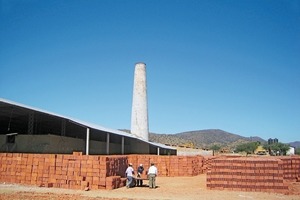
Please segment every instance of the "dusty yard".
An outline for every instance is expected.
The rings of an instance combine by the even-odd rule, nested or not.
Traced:
[[[157,199],[172,200],[196,200],[200,199],[207,200],[241,200],[253,199],[257,200],[266,199],[274,200],[278,199],[287,200],[300,200],[300,195],[287,195],[271,193],[249,192],[226,191],[206,190],[206,175],[205,174],[193,177],[157,177],[157,189],[150,189],[147,187],[148,181],[144,181],[145,187],[138,187],[127,189],[125,187],[109,191],[109,190],[86,191],[51,188],[47,188],[0,183],[0,200],[72,200],[93,200],[97,199],[106,200],[145,200],[149,199],[153,200]]]

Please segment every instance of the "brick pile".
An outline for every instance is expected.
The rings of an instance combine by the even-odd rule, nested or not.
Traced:
[[[146,176],[147,171],[151,164],[151,162],[155,163],[156,166],[158,170],[159,176],[168,176],[172,177],[177,176],[195,176],[200,174],[203,173],[203,157],[201,156],[164,156],[144,155],[132,155],[128,156],[128,162],[132,163],[135,170],[140,165],[138,164],[143,164],[146,173],[143,175]]]
[[[199,156],[172,156],[170,159],[170,172],[169,176],[195,176],[200,174],[201,172],[202,174],[203,157]]]
[[[207,185],[208,189],[223,189],[245,191],[272,192],[288,194],[289,183],[288,185],[287,180],[294,180],[294,178],[300,175],[299,171],[300,163],[299,157],[287,157],[283,158],[271,157],[241,157],[239,158],[220,158],[212,160],[211,165],[211,170],[207,172]]]
[[[293,182],[299,181],[300,173],[300,157],[298,156],[293,156],[289,157],[282,157],[280,158],[283,162],[284,175],[284,179],[288,181]]]
[[[74,152],[73,155],[57,154],[37,154],[15,153],[0,153],[0,182],[4,182],[21,184],[36,185],[46,187],[51,187],[71,189],[90,189],[94,190],[101,189],[113,189],[123,187],[126,183],[125,173],[128,163],[132,161],[135,171],[140,163],[143,163],[146,172],[150,166],[150,162],[154,162],[158,168],[159,176],[194,176],[202,173],[202,165],[203,157],[199,156],[164,156],[142,155],[135,155],[121,156],[123,155],[110,156],[82,155],[82,153]],[[147,177],[145,172],[144,177]]]
[[[72,189],[113,189],[124,185],[124,179],[121,179],[120,171],[125,171],[124,168],[126,167],[127,157],[125,156],[112,157],[104,156],[86,156],[79,153],[74,153],[73,155],[51,154],[43,154],[1,153],[0,156],[1,161],[0,168],[0,181],[4,182],[24,184],[35,185],[47,187],[52,187]],[[112,176],[112,178],[106,178]]]
[[[126,169],[127,167],[128,160],[127,156],[108,156],[106,159],[107,166],[106,171],[106,179],[105,188],[99,188],[98,186],[98,189],[108,189],[110,190],[122,187],[126,185],[126,178],[124,178]]]
[[[72,189],[90,189],[94,190],[101,189],[113,189],[125,186],[126,183],[125,172],[129,162],[133,163],[135,171],[141,162],[145,167],[144,179],[152,161],[158,167],[159,176],[195,176],[207,171],[207,185],[208,189],[227,189],[231,190],[288,193],[298,194],[299,189],[300,165],[300,156],[288,157],[213,157],[191,156],[168,156],[146,155],[120,155],[112,156],[82,155],[82,153],[74,152],[73,155],[57,154],[37,154],[15,153],[0,153],[0,182],[23,184]]]
[[[203,162],[203,170],[205,173],[211,169],[211,163],[213,159],[217,159],[216,158],[215,156],[205,156]]]
[[[212,161],[215,159],[222,158],[220,157],[231,158],[237,158],[242,156],[236,155],[216,155],[214,156],[205,156],[203,159],[203,165],[202,167],[203,173],[207,173],[206,172],[211,170],[212,165]]]

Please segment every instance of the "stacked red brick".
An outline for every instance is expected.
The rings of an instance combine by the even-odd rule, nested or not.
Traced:
[[[141,164],[143,164],[144,170],[144,174],[141,176],[144,178],[148,177],[147,176],[147,170],[149,169],[150,165],[152,162],[155,163],[156,167],[158,168],[159,176],[168,176],[169,168],[169,162],[170,156],[166,156],[148,155],[129,155],[128,158],[128,163],[132,163],[135,170],[137,170],[138,166]]]
[[[258,191],[267,192],[288,193],[288,186],[284,179],[284,162],[280,159],[274,158],[260,157],[262,158],[254,157],[241,158],[221,158],[212,160],[211,165],[211,170],[207,172],[207,187],[210,189],[224,189],[246,191]]]
[[[203,157],[201,156],[164,156],[142,155],[131,155],[129,156],[128,157],[128,161],[134,164],[133,165],[133,166],[136,170],[139,165],[139,164],[143,164],[146,173],[144,174],[145,176],[150,165],[153,161],[155,164],[158,169],[159,176],[193,176],[201,174],[203,171],[202,167],[203,163]]]
[[[205,173],[211,169],[211,164],[212,160],[217,159],[215,158],[219,158],[215,156],[205,156],[203,162],[203,172]]]
[[[143,164],[146,172],[150,166],[150,162],[154,162],[158,168],[159,176],[193,176],[202,173],[202,167],[203,157],[199,156],[157,156],[145,155],[115,156],[87,156],[76,152],[72,155],[52,154],[36,154],[14,153],[0,153],[0,182],[27,184],[49,187],[76,189],[83,189],[87,188],[92,189],[114,189],[124,186],[126,182],[125,171],[129,162],[134,163],[135,170],[141,162]],[[146,173],[144,175],[146,178]]]
[[[48,155],[47,157],[41,156],[40,155],[24,154],[19,153],[13,154],[9,153],[5,153],[0,155],[1,160],[0,171],[0,180],[4,182],[14,183],[29,184],[40,185],[44,185],[48,184],[49,174],[51,172],[53,173],[55,169],[55,165],[52,163],[55,163],[55,156]]]
[[[69,155],[39,154],[4,153],[0,153],[0,181],[2,182],[17,183],[51,187],[75,189],[83,189],[87,187],[90,189],[111,189],[122,186],[121,179],[122,174],[120,174],[121,171],[125,171],[124,168],[128,158],[125,156],[112,157],[104,156],[87,156],[79,154]],[[108,176],[115,176],[119,178],[118,182],[109,178],[107,179]]]
[[[114,189],[119,188],[125,186],[126,182],[126,178],[124,178],[128,160],[127,156],[108,156],[107,158],[106,177],[106,181],[105,188],[108,189]]]
[[[228,155],[224,156],[220,155],[215,155],[217,156],[206,156],[204,157],[202,169],[203,169],[203,173],[207,173],[206,172],[211,170],[211,168],[212,164],[211,164],[214,159],[217,159],[222,157],[229,158],[237,158],[242,156],[236,155]]]
[[[284,179],[291,182],[300,181],[299,179],[300,177],[300,157],[298,156],[293,156],[289,157],[281,157],[282,162],[283,160],[284,175]]]
[[[170,159],[170,172],[169,176],[192,176],[199,175],[200,172],[202,172],[202,157],[198,156],[199,157],[189,156],[172,156]]]
[[[126,159],[126,157],[110,158],[106,156],[89,156],[78,154],[80,155],[56,155],[55,169],[54,174],[52,171],[50,174],[55,175],[47,181],[53,184],[54,187],[62,188],[79,189],[83,189],[88,187],[90,189],[110,189],[111,187],[110,179],[107,179],[108,176],[117,174],[119,168],[113,168],[111,163],[115,163],[124,162]]]

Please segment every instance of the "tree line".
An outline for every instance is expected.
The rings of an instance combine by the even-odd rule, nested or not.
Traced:
[[[258,142],[250,142],[237,145],[233,152],[237,152],[236,153],[244,152],[248,155],[249,154],[254,154],[256,149],[261,145],[265,150],[269,152],[270,155],[286,155],[287,152],[290,148],[291,147],[287,144],[281,143],[281,142],[269,144],[267,143],[261,144],[261,143],[257,141]],[[218,145],[215,144],[211,146],[210,149],[214,151],[218,151],[223,148],[222,147]],[[296,154],[300,155],[300,148],[296,148],[295,153]]]

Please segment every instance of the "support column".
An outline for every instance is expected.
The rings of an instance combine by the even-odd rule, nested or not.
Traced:
[[[109,147],[110,139],[110,135],[111,134],[107,133],[107,139],[106,143],[107,141],[106,146],[106,154],[109,155]]]
[[[86,155],[89,155],[89,142],[90,134],[90,130],[91,129],[87,128],[86,137]]]
[[[62,119],[61,126],[61,136],[65,136],[66,134],[65,135],[66,129],[66,120],[64,119]]]
[[[160,155],[160,149],[161,148],[157,147],[157,155]]]
[[[28,134],[31,135],[33,134],[34,128],[34,112],[30,112],[28,118]]]
[[[124,136],[122,136],[122,140],[121,149],[122,147],[121,152],[123,156],[124,154]]]

